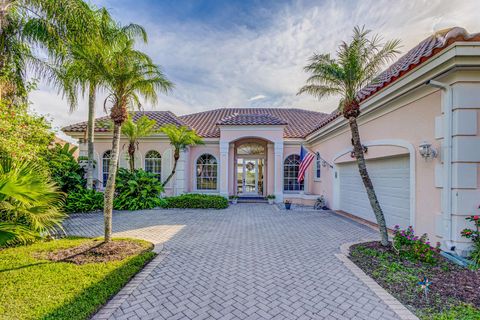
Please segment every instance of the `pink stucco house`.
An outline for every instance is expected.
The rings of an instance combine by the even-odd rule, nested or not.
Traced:
[[[367,165],[389,226],[397,224],[404,226],[413,225],[417,233],[427,233],[432,241],[441,241],[443,248],[462,254],[469,244],[459,234],[466,225],[465,216],[479,212],[480,196],[480,58],[480,34],[468,34],[463,28],[453,28],[436,34],[424,40],[381,74],[378,81],[358,93],[362,111],[359,121],[362,140],[367,149]],[[135,118],[143,114],[157,120],[158,125],[169,123],[188,126],[204,137],[205,145],[191,148],[182,152],[176,175],[167,188],[168,194],[195,193],[210,193],[223,195],[260,196],[274,194],[278,203],[287,199],[301,203],[312,203],[320,195],[325,195],[330,208],[343,211],[369,221],[375,221],[351,153],[350,133],[346,120],[335,112],[329,114],[292,108],[223,108],[180,116],[164,111],[136,112]],[[136,157],[137,166],[164,176],[170,172],[172,165],[172,150],[166,137],[159,134],[141,140]],[[108,158],[111,145],[111,134],[98,118],[95,140],[97,166],[96,175],[101,185],[108,173]],[[302,144],[316,154],[316,158],[307,173],[305,181],[299,185],[296,181],[299,153]],[[79,140],[81,153],[86,154],[85,134],[86,123],[79,123],[63,128],[67,134]],[[119,165],[127,167],[125,147]]]

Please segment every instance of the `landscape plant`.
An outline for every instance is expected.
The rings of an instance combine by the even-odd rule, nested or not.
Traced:
[[[385,246],[389,245],[387,228],[384,215],[376,194],[366,166],[364,155],[364,148],[361,142],[357,120],[361,112],[357,94],[361,89],[370,83],[376,81],[376,77],[384,66],[393,59],[398,52],[399,40],[395,40],[383,42],[378,35],[368,38],[371,31],[356,26],[353,31],[353,36],[350,42],[342,42],[337,51],[337,58],[333,58],[330,54],[314,54],[310,59],[310,63],[303,69],[311,75],[307,80],[307,84],[300,89],[298,94],[308,93],[318,98],[324,98],[330,96],[340,96],[339,111],[348,122],[351,131],[353,150],[361,178],[366,190],[370,204],[375,215],[381,237],[381,243]]]
[[[162,184],[164,188],[175,174],[178,161],[180,157],[180,152],[190,146],[192,146],[204,144],[203,139],[193,130],[185,126],[178,126],[171,124],[167,124],[162,126],[159,131],[166,135],[169,139],[171,144],[174,148],[174,164],[171,172]]]
[[[420,261],[433,264],[437,262],[437,258],[440,251],[440,243],[437,242],[436,247],[432,247],[428,239],[427,234],[423,234],[422,236],[416,236],[412,226],[402,230],[397,224],[394,228],[393,249],[403,257],[410,259],[414,261]]]
[[[31,242],[42,236],[48,235],[61,228],[61,223],[66,215],[62,212],[63,202],[63,195],[55,184],[45,172],[41,166],[32,161],[15,161],[10,158],[4,156],[0,158],[0,247],[10,244]]]
[[[470,258],[474,263],[476,268],[480,267],[480,215],[474,215],[464,218],[468,221],[473,222],[475,229],[466,228],[462,230],[461,234],[464,237],[471,240],[473,245],[473,249],[470,254]]]
[[[102,210],[104,201],[104,196],[101,192],[91,189],[83,188],[74,191],[70,191],[67,195],[65,203],[65,212],[70,213],[79,213],[92,212]]]
[[[130,170],[132,173],[135,169],[135,152],[138,148],[138,142],[139,138],[146,137],[150,136],[154,134],[158,131],[155,127],[157,123],[154,119],[150,119],[148,116],[144,115],[134,122],[131,116],[129,117],[122,127],[122,134],[127,137],[128,143],[128,156]]]
[[[228,208],[228,199],[222,196],[218,195],[196,194],[185,194],[178,196],[174,196],[165,198],[165,203],[161,206],[164,208],[174,208],[187,209],[191,208],[198,209],[223,209]]]
[[[155,174],[147,172],[141,169],[130,171],[123,168],[119,168],[116,180],[116,195],[113,204],[114,208],[118,210],[133,210],[152,209],[161,206],[166,201],[160,197],[164,190],[161,183]]]
[[[74,156],[74,154],[78,148],[67,143],[63,145],[56,143],[53,147],[49,148],[45,153],[43,157],[47,168],[53,181],[54,181],[63,192],[68,193],[80,190],[85,187],[86,182],[84,178],[85,173]]]

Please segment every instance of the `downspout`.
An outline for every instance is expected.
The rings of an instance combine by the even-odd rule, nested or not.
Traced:
[[[452,241],[452,155],[453,113],[453,98],[452,89],[448,84],[433,80],[429,80],[426,84],[440,89],[443,91],[442,104],[444,116],[443,123],[443,139],[444,137],[442,152],[443,158],[442,209],[443,231],[444,247],[450,251],[454,251],[455,247]]]

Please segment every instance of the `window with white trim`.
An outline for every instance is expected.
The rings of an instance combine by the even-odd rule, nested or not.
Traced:
[[[217,190],[217,172],[218,166],[216,158],[210,154],[203,154],[197,159],[196,166],[196,186],[197,190]]]
[[[304,190],[304,183],[303,181],[299,183],[297,180],[298,174],[299,174],[300,156],[296,154],[292,154],[285,159],[284,164],[284,191],[299,191]]]
[[[102,157],[102,177],[103,187],[106,187],[107,182],[109,174],[109,169],[111,154],[111,150],[106,150],[108,151],[105,151]]]
[[[144,167],[146,172],[149,172],[154,174],[157,176],[158,180],[161,180],[161,157],[160,153],[154,150],[151,150],[146,153],[144,163]]]

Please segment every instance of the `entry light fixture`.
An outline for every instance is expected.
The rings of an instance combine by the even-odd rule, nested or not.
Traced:
[[[433,148],[431,144],[426,142],[422,142],[419,146],[419,152],[422,157],[426,160],[436,158],[437,156],[437,151]]]

